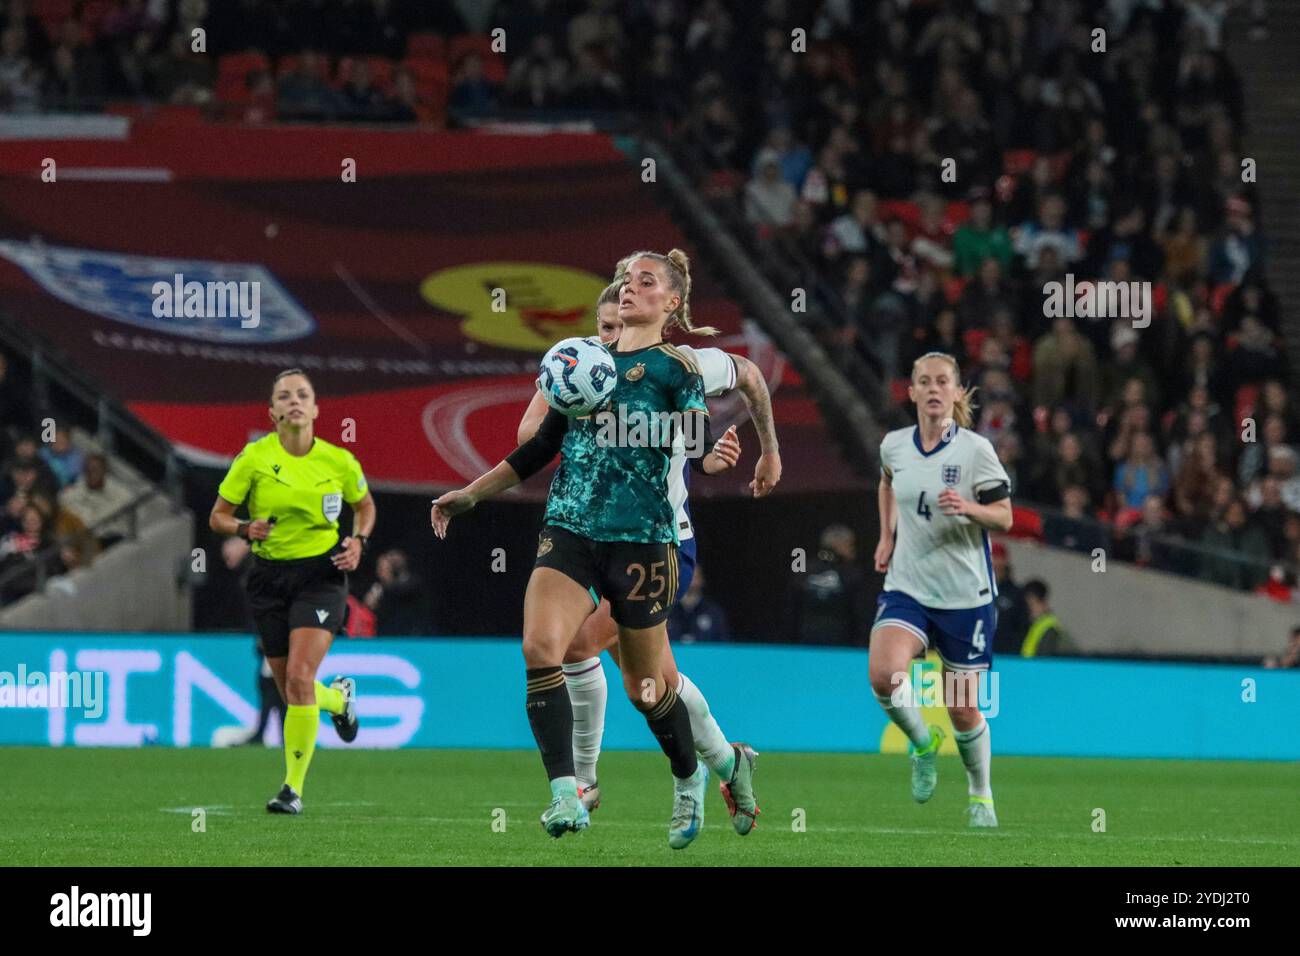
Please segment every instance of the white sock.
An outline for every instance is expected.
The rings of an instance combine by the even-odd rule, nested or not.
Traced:
[[[563,669],[573,712],[573,730],[572,734],[575,774],[578,786],[588,788],[597,782],[596,767],[602,743],[607,697],[607,681],[599,656],[573,664],[565,663]]]
[[[911,703],[913,697],[912,684],[906,676],[890,695],[883,696],[876,694],[876,699],[889,718],[900,728],[915,747],[922,750],[931,743],[930,732],[923,719],[920,709]],[[895,698],[905,703],[901,706],[894,703]]]
[[[992,799],[992,795],[990,782],[991,750],[989,726],[986,719],[982,719],[979,726],[969,731],[954,732],[954,738],[967,771],[970,795]]]
[[[735,752],[712,715],[707,701],[697,686],[684,674],[679,672],[678,695],[687,708],[697,754],[714,774],[724,781],[730,781],[734,769]]]

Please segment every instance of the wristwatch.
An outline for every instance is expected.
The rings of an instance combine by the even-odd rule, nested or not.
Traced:
[[[355,535],[354,533],[353,537],[361,542],[363,554],[368,552],[369,546],[369,537],[365,535]]]
[[[249,540],[248,531],[251,522],[247,520],[239,520],[237,525],[236,536]]]

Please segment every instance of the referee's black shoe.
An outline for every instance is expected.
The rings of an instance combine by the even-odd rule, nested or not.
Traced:
[[[282,787],[277,796],[267,803],[267,812],[294,815],[299,815],[303,809],[301,797],[287,782]]]
[[[345,704],[343,713],[330,715],[336,731],[342,741],[349,743],[355,740],[358,732],[359,722],[357,715],[355,702],[356,698],[355,680],[349,677],[337,676],[330,686],[343,694]]]

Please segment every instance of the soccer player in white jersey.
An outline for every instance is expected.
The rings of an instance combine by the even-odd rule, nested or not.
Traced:
[[[929,352],[914,362],[908,394],[917,407],[918,424],[887,433],[881,444],[881,478],[878,491],[881,535],[875,554],[875,570],[887,573],[870,639],[870,680],[878,702],[912,744],[912,797],[921,804],[931,798],[937,782],[937,755],[943,734],[938,726],[925,727],[907,675],[911,660],[921,649],[936,648],[943,664],[945,701],[968,778],[970,826],[997,827],[990,781],[990,727],[978,707],[979,679],[990,666],[997,620],[996,591],[988,531],[1008,531],[1012,523],[1010,481],[990,442],[972,430],[971,396],[961,384],[957,361],[947,353]]]
[[[563,668],[574,714],[574,754],[580,797],[590,811],[599,807],[600,793],[596,772],[604,727],[607,685],[599,655],[607,650],[617,664],[617,628],[612,619],[608,602],[603,599],[585,622],[565,655]],[[664,678],[687,706],[698,756],[720,779],[720,788],[737,833],[748,835],[759,811],[751,786],[756,752],[745,743],[729,743],[699,688],[677,669],[670,647],[664,653]],[[755,497],[766,496],[781,479],[781,463],[767,384],[755,365],[743,357],[715,348],[698,349],[676,345],[699,365],[707,397],[717,397],[738,388],[746,402],[760,438],[761,452],[750,487]],[[670,503],[674,504],[680,542],[678,599],[689,588],[696,561],[696,547],[688,500],[688,471],[684,457],[684,438],[676,437],[668,475]],[[597,333],[604,343],[617,340],[623,325],[617,315],[623,265],[636,257],[636,253],[619,262],[619,278],[602,292],[597,304]],[[535,433],[548,408],[540,393],[535,394],[519,426],[518,441],[523,444]]]

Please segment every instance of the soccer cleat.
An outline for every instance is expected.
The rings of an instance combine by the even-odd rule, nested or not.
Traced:
[[[694,840],[702,828],[703,820],[703,805],[708,777],[708,768],[702,763],[698,763],[696,773],[684,782],[675,780],[673,812],[670,821],[668,842],[671,849],[683,849]]]
[[[541,817],[541,824],[550,836],[558,838],[566,832],[578,832],[587,828],[590,823],[589,811],[582,803],[577,793],[556,795]]]
[[[582,804],[589,812],[595,810],[599,807],[601,796],[598,782],[593,782],[591,786],[586,788],[578,787],[579,798]]]
[[[937,785],[937,757],[940,746],[945,734],[937,725],[930,725],[931,742],[925,749],[918,749],[913,746],[912,765],[912,796],[917,803],[924,803],[930,799]]]
[[[267,811],[273,813],[297,815],[302,813],[303,807],[301,797],[289,784],[285,783],[275,798],[267,803]]]
[[[342,741],[349,743],[356,739],[359,726],[359,722],[356,711],[356,699],[355,680],[349,677],[337,676],[331,684],[331,688],[338,689],[343,695],[345,703],[343,714],[331,714],[331,719],[338,735]]]
[[[998,824],[994,808],[993,800],[989,798],[970,796],[968,809],[969,821],[969,827],[997,828]]]
[[[728,809],[735,831],[742,836],[747,835],[756,825],[756,817],[761,812],[753,788],[753,777],[758,753],[745,743],[732,744],[735,755],[735,767],[730,781],[720,781],[720,790]]]

